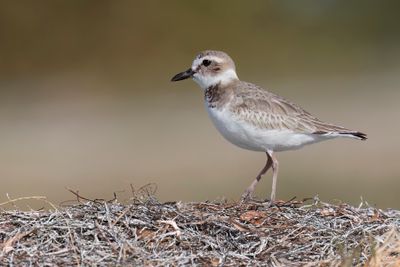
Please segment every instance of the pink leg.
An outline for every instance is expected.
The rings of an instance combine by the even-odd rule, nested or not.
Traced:
[[[272,204],[275,200],[276,195],[276,191],[278,172],[278,168],[279,164],[277,159],[273,153],[274,152],[270,151],[266,153],[271,157],[272,161],[272,168],[273,172],[272,185],[271,195],[270,200]]]
[[[267,161],[265,166],[264,167],[257,176],[256,178],[246,190],[242,195],[241,199],[244,201],[251,199],[254,192],[256,186],[260,180],[262,176],[263,175],[267,172],[270,167],[273,166],[273,158],[271,157],[272,153],[271,152],[271,156],[267,151]]]

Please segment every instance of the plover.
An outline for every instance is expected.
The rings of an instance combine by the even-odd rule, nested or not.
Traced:
[[[272,167],[273,174],[270,201],[274,202],[276,195],[276,189],[278,173],[278,161],[274,152],[298,149],[305,145],[340,137],[348,137],[361,140],[367,140],[366,134],[339,126],[321,121],[299,106],[254,84],[242,81],[238,78],[234,61],[225,52],[208,50],[198,54],[189,69],[174,76],[170,81],[178,81],[191,78],[204,90],[205,104],[209,115],[215,126],[228,141],[244,149],[265,152],[267,156],[266,164],[243,194],[242,201],[251,198],[257,184],[263,175]]]

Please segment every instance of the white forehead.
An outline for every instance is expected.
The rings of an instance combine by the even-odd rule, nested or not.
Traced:
[[[214,61],[218,63],[222,63],[224,60],[225,59],[212,55],[208,55],[202,56],[200,55],[195,58],[192,64],[192,69],[194,69],[198,66],[202,64],[202,61],[206,59],[209,60]]]

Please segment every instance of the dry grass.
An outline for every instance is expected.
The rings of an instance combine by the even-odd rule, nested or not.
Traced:
[[[211,266],[342,266],[400,266],[400,212],[395,210],[381,210],[370,207],[353,207],[346,204],[335,205],[324,203],[316,199],[308,202],[300,201],[281,202],[271,208],[264,202],[252,202],[244,204],[219,202],[187,203],[160,203],[144,188],[135,195],[130,204],[120,204],[116,199],[109,201],[83,199],[76,193],[79,203],[48,211],[21,211],[17,209],[1,211],[0,224],[0,265],[39,265],[43,266],[66,265],[124,265],[167,266],[188,265]],[[17,202],[10,199],[9,203]]]

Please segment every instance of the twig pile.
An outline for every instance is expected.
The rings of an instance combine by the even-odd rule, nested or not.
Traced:
[[[267,203],[253,202],[244,204],[234,203],[160,203],[152,196],[144,198],[134,198],[130,204],[125,205],[112,201],[88,201],[53,211],[1,211],[0,220],[0,265],[39,265],[43,266],[66,265],[106,265],[159,266],[195,265],[206,266],[336,266],[340,264],[348,265],[383,266],[400,264],[400,212],[393,210],[384,211],[369,207],[357,208],[345,204],[337,205],[323,203],[317,200],[307,206],[304,202],[294,201],[282,203],[269,207]]]

